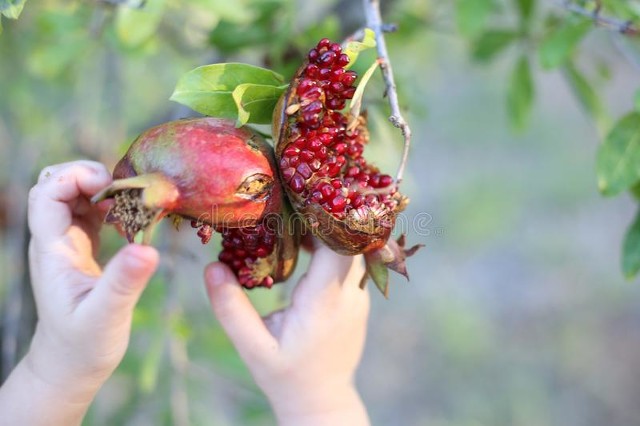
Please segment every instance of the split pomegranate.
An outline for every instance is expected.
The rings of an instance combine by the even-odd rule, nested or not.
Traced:
[[[349,64],[349,56],[342,52],[341,46],[323,38],[309,53],[307,59],[295,75],[288,90],[281,98],[274,114],[273,131],[276,138],[276,155],[284,186],[294,208],[301,213],[312,232],[336,252],[345,255],[366,254],[369,272],[377,282],[383,279],[386,294],[386,278],[376,277],[375,264],[382,264],[393,269],[406,275],[404,257],[413,253],[414,249],[405,251],[402,246],[389,239],[398,213],[407,205],[408,199],[398,192],[394,179],[366,161],[362,153],[369,138],[365,114],[355,118],[342,111],[355,93],[356,72],[344,68]]]

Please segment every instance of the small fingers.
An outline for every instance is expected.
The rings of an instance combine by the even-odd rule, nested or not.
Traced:
[[[117,253],[106,266],[103,273],[95,287],[81,305],[81,310],[90,317],[91,321],[104,322],[114,318],[129,318],[140,296],[157,268],[159,260],[158,252],[152,247],[133,244],[126,246]]]
[[[342,287],[354,263],[354,256],[343,256],[336,253],[324,245],[319,244],[314,252],[307,272],[300,281],[295,290],[294,297],[294,302],[299,300],[305,303],[312,301],[319,301],[338,297],[342,291]]]
[[[110,174],[102,164],[88,161],[80,161],[47,167],[40,175],[38,184],[33,187],[29,194],[29,209],[28,216],[29,226],[34,238],[40,242],[59,237],[63,235],[72,223],[73,210],[77,208],[81,209],[88,207],[77,200],[82,197],[89,197],[109,184],[112,179]]]
[[[243,359],[251,366],[257,363],[262,363],[268,360],[270,355],[276,352],[278,348],[278,344],[275,338],[269,331],[230,269],[221,263],[217,262],[208,265],[205,271],[205,279],[207,292],[213,312]]]

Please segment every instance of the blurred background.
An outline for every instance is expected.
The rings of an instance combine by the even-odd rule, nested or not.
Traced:
[[[560,2],[488,0],[391,0],[382,2],[385,21],[398,24],[398,32],[386,35],[402,104],[415,135],[403,191],[413,199],[403,223],[409,242],[427,245],[408,262],[411,282],[393,275],[389,301],[372,289],[373,302],[367,347],[356,379],[374,424],[456,426],[495,425],[632,425],[640,418],[640,282],[626,279],[620,267],[623,239],[637,207],[632,195],[603,198],[598,191],[595,155],[615,121],[634,108],[634,92],[640,85],[640,49],[627,21],[640,13],[640,1],[603,2],[613,24],[603,29],[600,15],[585,18],[601,1]],[[113,166],[137,134],[151,126],[195,113],[168,100],[180,75],[201,64],[238,61],[269,67],[289,77],[306,51],[322,36],[340,40],[365,25],[362,4],[356,1],[222,0],[73,1],[29,0],[17,20],[8,20],[22,1],[0,2],[3,31],[0,37],[0,323],[3,379],[27,348],[35,320],[26,264],[26,197],[42,166],[86,157]],[[86,425],[259,425],[275,423],[267,404],[210,311],[201,278],[203,266],[217,257],[219,238],[204,247],[189,228],[179,233],[164,225],[154,243],[162,252],[162,266],[137,307],[131,348],[120,368],[99,394],[86,419]],[[387,121],[388,111],[379,74],[368,90],[366,103],[371,119],[372,141],[365,154],[385,171],[394,172],[400,159],[402,136]],[[254,290],[250,295],[263,314],[284,306],[296,278],[271,290]],[[111,229],[104,229],[101,256],[106,260],[125,242]],[[358,62],[366,70],[374,53]],[[295,276],[305,269],[308,258],[304,256]]]

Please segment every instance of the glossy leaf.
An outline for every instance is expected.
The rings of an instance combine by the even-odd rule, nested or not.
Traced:
[[[481,33],[486,26],[487,21],[493,10],[494,6],[493,0],[455,0],[455,18],[458,31],[463,35],[469,37],[474,37]]]
[[[202,66],[188,72],[181,77],[170,99],[187,106],[200,113],[206,115],[225,118],[238,118],[238,109],[233,94],[237,87],[244,84],[281,87],[284,83],[283,77],[276,73],[266,69],[245,64],[229,63]]]
[[[622,270],[626,278],[630,279],[637,275],[640,270],[640,210],[636,216],[633,222],[627,231],[625,237],[623,244],[622,257]]]
[[[510,45],[513,41],[517,40],[518,36],[516,32],[508,30],[490,30],[485,32],[477,39],[475,41],[472,48],[472,58],[481,62],[486,62],[492,59]]]
[[[583,19],[577,20],[569,20],[559,27],[556,28],[549,33],[542,42],[539,48],[539,57],[542,67],[546,69],[552,69],[564,64],[570,57],[579,43],[593,25],[591,21]]]
[[[640,178],[640,113],[636,112],[629,114],[620,120],[611,131],[598,151],[597,162],[598,185],[601,192],[605,195],[615,195],[633,186]]]
[[[233,91],[232,96],[237,108],[237,128],[249,122],[259,124],[267,124],[271,123],[273,111],[279,98],[287,87],[287,85],[276,86],[260,85],[249,83],[238,85]]]
[[[526,56],[521,56],[512,72],[509,82],[507,96],[507,103],[508,115],[511,126],[514,130],[523,130],[528,124],[530,117],[534,94],[534,88],[529,61]]]

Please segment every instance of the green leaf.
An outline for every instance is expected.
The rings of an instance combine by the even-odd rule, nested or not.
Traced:
[[[259,124],[269,124],[272,120],[273,111],[279,98],[287,87],[287,85],[276,86],[260,85],[249,83],[245,83],[237,86],[232,92],[232,96],[236,105],[238,112],[236,125],[239,127],[249,122]]]
[[[126,46],[133,48],[138,47],[146,43],[154,36],[161,21],[165,7],[165,0],[147,0],[142,8],[133,8],[125,6],[118,7],[115,23],[115,30],[119,40]]]
[[[527,28],[535,6],[535,0],[515,0],[516,7],[520,18],[522,28]]]
[[[622,268],[624,276],[628,279],[635,277],[640,270],[640,211],[638,211],[634,220],[630,227],[627,230],[623,244],[622,257]]]
[[[602,103],[599,97],[583,74],[577,69],[572,61],[569,61],[566,66],[564,75],[568,81],[573,92],[587,113],[592,116],[595,120],[597,128],[602,131],[608,126],[609,121]]]
[[[224,63],[202,66],[188,72],[181,77],[170,99],[187,106],[201,114],[224,118],[238,118],[239,111],[233,96],[233,92],[240,85],[247,84],[282,87],[284,83],[283,77],[272,71],[251,65],[235,63]]]
[[[522,56],[516,64],[510,77],[507,95],[507,105],[509,120],[512,128],[518,131],[523,130],[527,125],[529,121],[531,112],[534,95],[534,87],[531,73],[529,60],[526,56]]]
[[[598,185],[601,192],[607,196],[615,195],[633,186],[640,178],[640,113],[634,112],[622,118],[614,127],[598,150],[596,167],[598,178]]]
[[[472,58],[480,62],[486,62],[492,59],[518,38],[518,34],[516,32],[509,30],[490,30],[485,32],[473,43],[472,52]]]
[[[367,70],[362,76],[360,81],[352,98],[349,105],[350,112],[353,120],[357,120],[357,117],[359,117],[362,103],[362,99],[364,94],[364,90],[371,77],[380,64],[380,63],[377,59]]]
[[[0,0],[0,15],[4,15],[6,17],[10,19],[18,19],[24,7],[26,0]]]
[[[375,35],[374,31],[368,28],[364,28],[364,36],[362,41],[352,41],[348,42],[343,52],[349,56],[349,64],[345,68],[350,68],[355,62],[360,52],[374,47],[376,46]]]
[[[583,19],[567,21],[561,26],[550,32],[543,40],[539,48],[539,56],[542,67],[546,69],[552,69],[564,64],[574,51],[579,43],[593,25],[591,21]]]
[[[640,112],[640,89],[637,89],[634,96],[634,107],[637,112]]]
[[[488,18],[493,10],[494,6],[493,0],[455,0],[456,11],[455,19],[458,30],[463,36],[470,37],[474,37],[481,33],[486,26]]]

